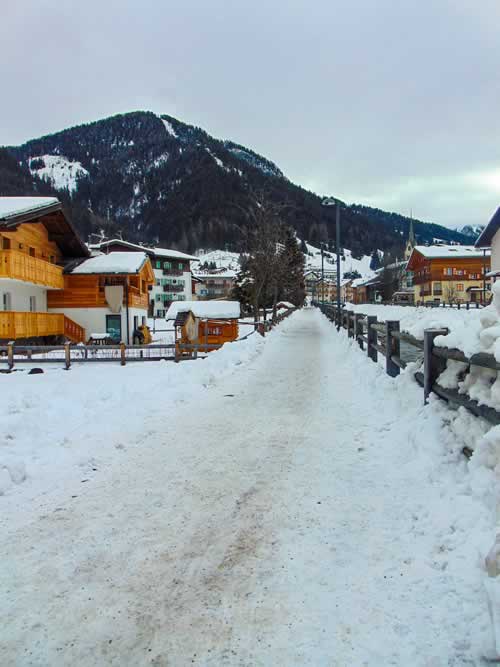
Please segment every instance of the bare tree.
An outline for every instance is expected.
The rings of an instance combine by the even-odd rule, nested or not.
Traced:
[[[458,291],[456,285],[453,281],[447,281],[445,285],[444,292],[445,301],[451,304],[457,303],[458,299]]]

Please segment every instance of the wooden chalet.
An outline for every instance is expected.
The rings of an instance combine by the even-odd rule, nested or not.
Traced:
[[[487,274],[490,270],[490,256],[489,251],[482,251],[472,246],[448,245],[436,245],[432,246],[415,246],[408,262],[407,269],[413,273],[414,299],[416,304],[429,302],[464,303],[481,299],[488,299],[490,288],[490,282],[487,278]]]
[[[177,302],[172,304],[167,313],[166,319],[174,322],[175,332],[175,341],[178,354],[190,356],[192,351],[181,349],[186,345],[216,345],[220,346],[227,342],[235,341],[238,337],[238,320],[240,316],[240,304],[236,301],[203,301]]]
[[[48,291],[48,306],[51,312],[59,312],[67,314],[84,328],[88,339],[94,333],[108,333],[115,342],[132,343],[134,331],[147,320],[150,287],[154,284],[155,278],[150,260],[145,252],[111,252],[106,254],[99,254],[90,258],[69,263],[64,270],[62,289]]]
[[[0,197],[0,341],[26,341],[46,342],[63,337],[74,342],[83,342],[85,335],[83,328],[66,314],[48,312],[48,291],[64,290],[64,265],[69,260],[89,257],[89,251],[63,212],[60,202],[53,197]]]

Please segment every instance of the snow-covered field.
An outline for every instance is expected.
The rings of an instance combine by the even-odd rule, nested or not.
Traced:
[[[435,399],[426,408],[410,370],[392,380],[316,310],[305,309],[292,315],[264,340],[257,336],[226,346],[203,361],[120,367],[89,366],[31,376],[21,373],[0,377],[6,398],[0,405],[3,427],[1,451],[9,476],[0,500],[2,537],[0,665],[73,665],[282,665],[400,667],[480,666],[480,656],[492,643],[482,562],[495,536],[499,449],[486,424],[462,410],[454,412]],[[477,448],[469,463],[460,452],[464,445]]]
[[[118,364],[73,364],[69,372],[56,365],[43,365],[44,374],[28,375],[26,367],[10,375],[0,374],[0,420],[2,424],[0,455],[0,494],[7,494],[0,502],[5,506],[13,498],[16,504],[58,487],[61,482],[64,488],[68,481],[91,473],[117,455],[118,451],[143,440],[151,427],[181,404],[194,400],[219,378],[231,373],[258,352],[264,341],[260,336],[255,335],[240,343],[231,344],[201,360],[176,364],[170,361],[133,364],[122,367]],[[129,420],[131,412],[136,417]]]

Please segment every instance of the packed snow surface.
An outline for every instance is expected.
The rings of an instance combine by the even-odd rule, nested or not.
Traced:
[[[148,257],[144,252],[117,251],[91,257],[72,269],[71,273],[76,274],[106,274],[110,273],[123,274],[138,273]]]
[[[71,193],[77,190],[78,183],[78,178],[88,176],[89,172],[77,161],[72,161],[61,155],[42,155],[30,159],[30,168],[31,173],[51,183],[58,190],[66,189]],[[40,160],[43,162],[43,166],[37,167],[32,167],[31,165]]]
[[[195,362],[73,366],[69,372],[49,367],[43,375],[0,375],[6,400],[0,402],[3,472],[9,481],[0,499],[2,536],[0,664],[71,665],[282,665],[400,667],[480,666],[480,656],[492,642],[482,562],[493,541],[497,486],[498,439],[482,436],[488,427],[460,409],[454,413],[437,400],[426,406],[410,371],[392,380],[316,310],[297,311],[265,339],[255,335]],[[464,444],[478,446],[469,464],[460,452]]]
[[[53,197],[0,197],[0,219],[5,219],[14,216],[35,211],[40,208],[43,208],[60,203],[58,199]]]
[[[196,317],[203,318],[216,318],[227,319],[240,317],[240,303],[237,301],[211,300],[207,301],[178,301],[174,302],[170,305],[165,318],[167,320],[175,320],[178,314],[191,311]]]

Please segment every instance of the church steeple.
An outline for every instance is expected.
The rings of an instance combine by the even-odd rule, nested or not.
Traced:
[[[413,219],[411,217],[410,222],[410,226],[408,242],[412,244],[413,247],[415,244],[415,240],[413,223]]]
[[[416,244],[416,241],[414,233],[413,219],[411,216],[410,221],[410,225],[409,234],[405,249],[405,259],[407,262]]]

